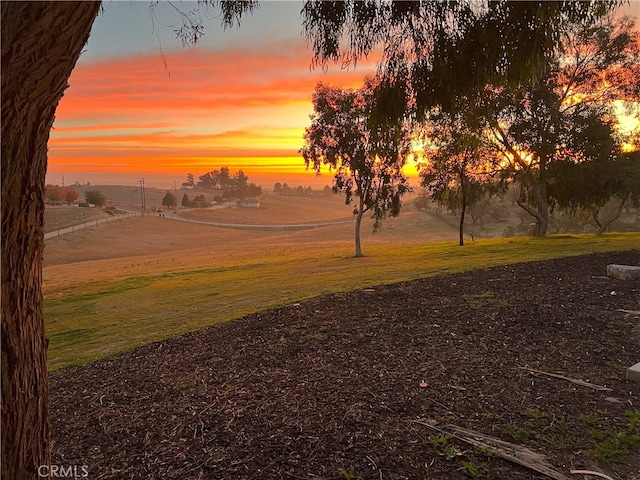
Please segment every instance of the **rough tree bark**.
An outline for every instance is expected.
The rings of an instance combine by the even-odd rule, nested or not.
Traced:
[[[464,170],[461,170],[460,175],[461,202],[461,208],[459,224],[459,246],[464,246],[464,225],[467,202],[466,187]]]
[[[549,204],[547,198],[546,182],[543,180],[538,180],[530,173],[526,176],[526,180],[529,184],[535,201],[535,208],[519,199],[515,202],[530,215],[536,219],[536,223],[533,235],[537,237],[542,237],[546,236],[549,220]]]
[[[364,213],[364,200],[361,194],[358,197],[358,204],[356,220],[355,225],[355,257],[362,257],[363,255],[361,245],[361,237],[360,233],[361,229],[361,225]]]
[[[46,346],[42,301],[42,266],[45,174],[47,166],[47,144],[57,105],[67,86],[67,81],[88,38],[91,27],[100,7],[100,2],[2,2],[1,22],[2,76],[1,132],[2,202],[2,283],[1,290],[2,312],[2,432],[1,436],[2,478],[17,480],[38,478],[38,467],[50,462]]]
[[[600,222],[599,216],[600,212],[600,208],[594,206],[591,210],[591,217],[597,229],[597,234],[602,234],[609,231],[612,223],[619,219],[621,215],[628,198],[628,196],[623,198],[618,198],[618,205],[614,213],[607,218]]]
[[[516,199],[516,203],[530,215],[536,219],[535,231],[533,232],[534,236],[542,237],[546,235],[549,221],[549,204],[547,196],[547,183],[545,179],[546,166],[548,162],[547,158],[544,153],[540,156],[538,164],[537,175],[532,169],[530,163],[524,159],[511,143],[504,131],[497,121],[493,121],[491,125],[499,140],[504,147],[506,151],[512,155],[516,166],[522,170],[520,194],[520,198]],[[529,185],[534,201],[534,205],[530,205],[522,198],[525,184]]]

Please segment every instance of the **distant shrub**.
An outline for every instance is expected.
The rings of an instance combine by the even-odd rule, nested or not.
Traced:
[[[205,208],[210,206],[212,205],[208,202],[203,194],[202,194],[195,197],[192,202],[191,201],[193,207],[200,208]]]
[[[89,190],[85,192],[85,202],[101,207],[105,205],[107,201],[107,197],[101,192],[97,190]]]

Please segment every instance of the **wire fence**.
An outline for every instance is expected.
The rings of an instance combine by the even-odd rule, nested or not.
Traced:
[[[336,221],[330,222],[325,222],[298,224],[254,224],[232,223],[226,223],[212,222],[204,220],[191,219],[180,216],[171,216],[170,219],[191,223],[206,225],[223,228],[254,230],[299,230],[319,228],[326,226],[344,224],[353,222],[353,220]]]
[[[191,219],[174,214],[148,213],[146,216],[160,216],[167,219],[222,228],[253,230],[274,230],[287,231],[319,228],[326,226],[343,224],[354,222],[351,220],[298,224],[250,224],[213,222],[204,220]],[[130,212],[120,213],[115,216],[96,219],[81,224],[59,229],[45,233],[45,240],[80,231],[103,224],[122,219],[141,216],[140,212]]]
[[[86,222],[81,224],[63,228],[48,232],[44,236],[45,240],[62,236],[63,235],[83,230],[106,223],[133,217],[139,217],[141,213],[133,212],[127,212],[123,213],[119,213],[113,216],[100,218]]]

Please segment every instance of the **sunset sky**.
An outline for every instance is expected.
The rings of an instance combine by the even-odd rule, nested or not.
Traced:
[[[263,1],[259,9],[243,19],[241,27],[223,30],[217,11],[211,10],[205,22],[205,35],[197,47],[183,47],[173,34],[173,27],[179,20],[177,12],[165,1],[150,10],[150,2],[104,1],[104,10],[95,21],[89,41],[70,78],[69,87],[59,105],[49,143],[48,183],[69,185],[77,181],[82,183],[135,185],[143,176],[150,187],[169,188],[184,181],[188,172],[198,176],[226,165],[234,172],[242,168],[252,181],[270,189],[276,181],[297,185],[320,187],[331,183],[331,176],[326,174],[319,178],[307,170],[298,152],[303,142],[302,136],[312,111],[311,96],[318,81],[348,87],[359,87],[364,76],[375,69],[374,61],[363,61],[354,69],[343,70],[334,64],[327,72],[310,68],[311,51],[302,37],[301,1]],[[625,13],[640,14],[640,2],[634,1],[624,9]],[[196,3],[176,2],[185,12],[197,7]]]
[[[240,28],[223,30],[216,11],[212,10],[206,23],[205,36],[197,47],[183,48],[172,32],[178,16],[167,3],[162,3],[150,14],[149,2],[104,2],[105,10],[96,20],[87,46],[70,78],[69,87],[59,105],[49,143],[48,183],[69,185],[75,182],[98,184],[135,184],[144,176],[149,187],[168,188],[185,180],[188,172],[197,176],[226,165],[234,172],[242,168],[252,181],[270,189],[276,181],[321,187],[332,182],[328,174],[318,179],[311,170],[307,172],[298,151],[303,144],[302,136],[312,110],[311,97],[317,82],[322,81],[346,87],[359,87],[364,76],[375,69],[373,62],[360,62],[356,69],[343,70],[334,65],[326,72],[310,69],[311,54],[302,35],[301,2],[264,2],[257,11],[245,18]],[[189,3],[176,3],[181,9],[188,10],[198,5]]]

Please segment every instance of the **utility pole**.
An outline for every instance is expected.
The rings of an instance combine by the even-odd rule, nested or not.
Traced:
[[[143,177],[140,181],[139,179],[141,198],[141,216],[144,216],[145,208],[146,207],[145,202],[144,183],[144,179]]]
[[[142,185],[142,181],[138,179],[138,183],[140,187],[141,206],[141,216],[144,216],[144,209],[143,204],[144,204],[143,200]]]
[[[177,211],[179,207],[178,206],[177,189],[177,182],[178,181],[174,180],[174,196],[176,211]]]

